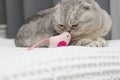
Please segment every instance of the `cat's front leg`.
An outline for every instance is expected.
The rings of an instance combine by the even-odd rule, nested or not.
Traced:
[[[94,40],[91,39],[86,38],[82,39],[78,40],[78,42],[74,45],[81,46],[85,46],[89,44]]]
[[[87,45],[85,46],[92,47],[103,47],[107,46],[107,42],[104,38],[100,37],[96,39]]]

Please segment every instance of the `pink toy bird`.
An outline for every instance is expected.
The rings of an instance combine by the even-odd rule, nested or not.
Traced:
[[[40,41],[31,47],[27,49],[30,50],[31,50],[38,46],[42,43],[44,43],[48,41],[50,45],[48,46],[51,47],[59,47],[66,46],[70,43],[71,37],[70,33],[66,32],[62,33],[61,35],[55,36],[48,38],[45,39]]]
[[[50,44],[49,47],[56,47],[67,46],[69,44],[71,37],[71,35],[67,32],[65,32],[60,35],[53,37],[50,38],[49,41]]]

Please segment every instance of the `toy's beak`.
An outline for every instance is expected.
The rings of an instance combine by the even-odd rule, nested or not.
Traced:
[[[71,36],[70,42],[74,41],[73,40],[73,38]]]

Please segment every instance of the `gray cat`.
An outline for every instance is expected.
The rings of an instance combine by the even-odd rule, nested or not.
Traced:
[[[112,24],[111,19],[107,12],[100,7],[98,3],[94,0],[62,0],[62,1],[58,3],[55,7],[45,10],[39,12],[37,15],[30,18],[25,22],[18,32],[18,33],[15,40],[16,46],[21,47],[28,47],[33,45],[37,42],[45,38],[60,34],[66,31],[68,32],[72,35],[73,41],[69,44],[71,45],[82,46],[101,47],[107,46],[107,42],[104,38],[104,36],[106,36],[110,30]],[[41,44],[40,47],[48,47],[49,43],[45,43],[47,44]]]

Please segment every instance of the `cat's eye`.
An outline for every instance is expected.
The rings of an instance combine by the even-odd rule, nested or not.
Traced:
[[[65,26],[61,24],[58,25],[62,28],[65,28]]]
[[[78,25],[77,23],[76,25],[72,25],[72,28],[76,28]]]

